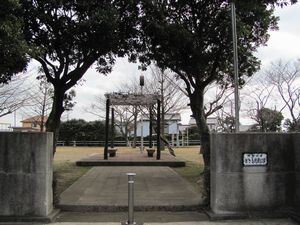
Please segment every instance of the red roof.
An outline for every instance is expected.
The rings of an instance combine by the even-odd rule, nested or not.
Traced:
[[[35,116],[25,119],[22,121],[20,122],[24,123],[39,122],[43,121],[42,120],[42,116]],[[43,122],[46,122],[48,118],[48,116],[44,116]]]

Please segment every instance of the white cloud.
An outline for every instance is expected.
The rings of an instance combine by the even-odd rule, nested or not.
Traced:
[[[296,4],[294,5],[282,8],[277,8],[274,14],[280,18],[278,25],[280,30],[270,32],[270,38],[266,46],[262,47],[258,50],[257,56],[262,62],[262,68],[264,68],[270,64],[270,62],[276,61],[280,59],[287,60],[293,60],[300,57],[300,47],[299,43],[300,39],[300,4]]]

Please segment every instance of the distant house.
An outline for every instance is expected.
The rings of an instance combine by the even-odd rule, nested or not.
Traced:
[[[44,117],[42,123],[42,116],[35,116],[33,117],[32,117],[25,119],[21,121],[22,125],[22,127],[13,127],[13,131],[30,132],[37,132],[41,131],[41,126],[43,122],[43,132],[47,130],[46,129],[45,124],[48,118],[47,116]]]
[[[217,122],[217,117],[208,117],[206,121],[207,123],[207,125],[210,131],[215,131],[217,127],[218,121]],[[192,117],[191,116],[189,123],[189,127],[196,126],[197,126],[195,119]]]
[[[165,122],[164,133],[167,134],[179,134],[179,127],[181,119],[181,117],[179,113],[168,113],[170,114],[165,114],[165,119],[164,117]],[[139,137],[141,136],[141,132],[143,129],[143,136],[145,137],[149,135],[149,128],[150,122],[148,116],[147,118],[143,118],[143,123],[141,123],[141,120],[137,122],[137,136]],[[132,133],[133,135],[133,132]]]
[[[249,125],[240,125],[239,130],[241,132],[246,132],[251,130],[251,128],[255,125],[253,124]]]
[[[9,132],[13,130],[10,123],[4,123],[0,122],[0,132]]]

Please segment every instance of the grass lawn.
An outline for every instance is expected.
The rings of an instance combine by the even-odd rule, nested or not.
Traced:
[[[175,151],[177,158],[186,161],[186,165],[185,167],[173,168],[176,172],[184,178],[193,185],[198,192],[204,194],[203,189],[203,181],[202,176],[201,174],[204,168],[204,164],[203,162],[202,155],[199,154],[200,147],[198,146],[194,146],[196,147],[190,147],[176,148]]]
[[[65,190],[80,177],[88,171],[92,167],[79,167],[75,165],[75,162],[80,159],[87,157],[93,154],[99,153],[103,153],[104,147],[58,147],[54,159],[54,173],[56,177],[57,181],[57,194],[61,194]],[[201,173],[203,169],[203,164],[202,155],[199,154],[199,145],[194,147],[189,147],[175,148],[175,151],[177,158],[186,161],[186,167],[178,168],[173,168],[176,172],[188,181],[194,185],[197,191],[201,192],[202,188],[202,180]],[[138,147],[135,149],[124,147],[119,148],[118,154],[135,151],[139,151]]]
[[[91,167],[80,167],[76,166],[75,162],[67,161],[54,161],[53,165],[54,171],[54,177],[55,175],[57,181],[56,190],[56,194],[60,195],[60,194],[70,186],[79,178],[87,172]]]

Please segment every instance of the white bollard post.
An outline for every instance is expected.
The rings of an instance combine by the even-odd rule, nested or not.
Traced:
[[[122,222],[121,225],[141,225],[139,224],[141,223],[137,224],[134,220],[134,175],[135,177],[136,173],[127,173],[128,179],[128,218],[127,222]]]

